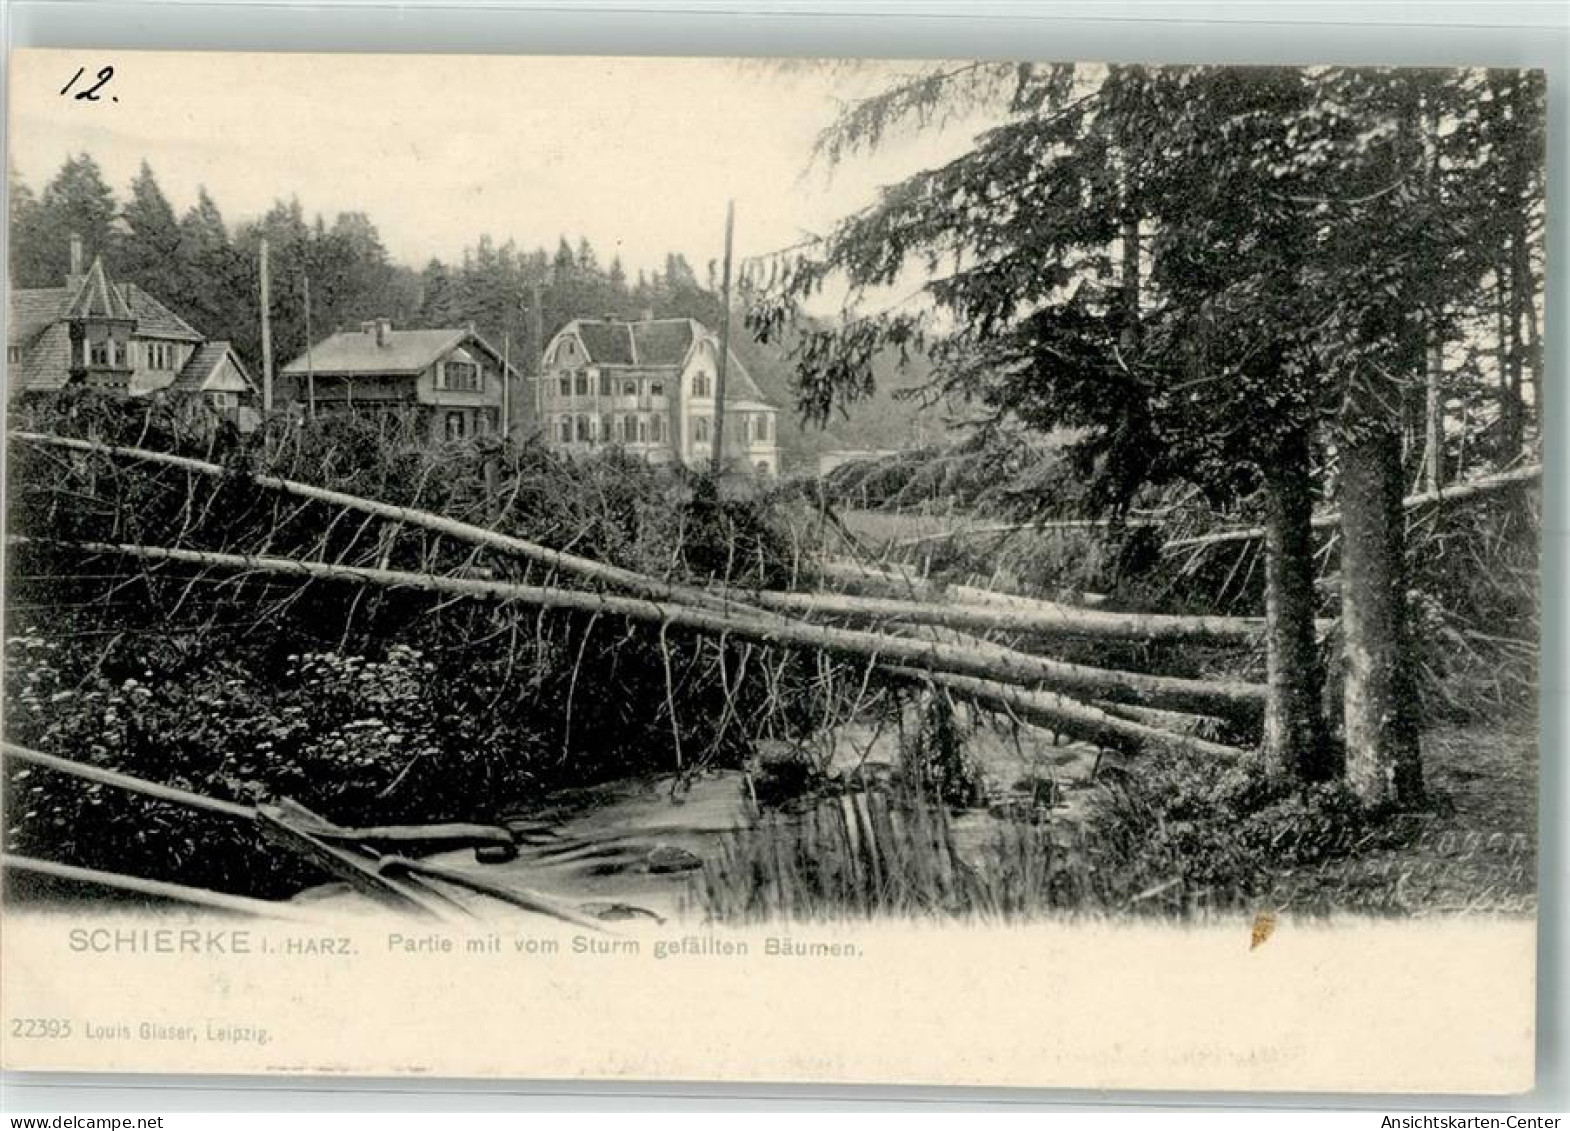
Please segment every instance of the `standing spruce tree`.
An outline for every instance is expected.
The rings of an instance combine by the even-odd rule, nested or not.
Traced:
[[[801,410],[811,419],[872,390],[872,357],[889,347],[926,349],[944,386],[1038,429],[1069,428],[1079,437],[1073,453],[1098,508],[1117,512],[1146,484],[1190,481],[1221,507],[1260,496],[1266,530],[1268,684],[1263,756],[1278,777],[1316,781],[1342,772],[1342,754],[1327,742],[1319,705],[1320,668],[1315,640],[1311,510],[1327,465],[1338,461],[1345,520],[1344,598],[1349,662],[1344,710],[1354,786],[1370,802],[1414,802],[1422,796],[1401,569],[1401,387],[1424,384],[1434,317],[1477,287],[1476,231],[1490,163],[1471,154],[1458,124],[1475,116],[1478,76],[1470,73],[1226,68],[968,66],[930,71],[849,109],[820,139],[820,153],[835,162],[880,144],[893,128],[990,106],[1001,120],[956,160],[898,183],[815,245],[774,262],[750,320],[765,337],[793,323]],[[836,276],[850,285],[846,316],[828,328],[800,319],[801,304]],[[867,314],[870,298],[920,273],[919,308],[901,304]]]
[[[122,276],[167,301],[179,301],[187,291],[191,280],[180,258],[181,232],[175,213],[148,163],[144,161],[132,182],[130,197],[120,214],[126,228],[119,261],[119,271]]]
[[[1119,513],[1146,485],[1186,481],[1200,487],[1215,505],[1232,507],[1261,488],[1265,497],[1269,695],[1263,736],[1267,766],[1284,779],[1323,779],[1337,771],[1320,713],[1311,545],[1316,369],[1296,328],[1297,281],[1311,255],[1312,227],[1285,202],[1305,174],[1293,161],[1285,123],[1308,97],[1296,72],[1195,69],[1008,67],[979,64],[918,79],[855,107],[822,137],[821,150],[832,161],[877,144],[898,119],[931,120],[948,99],[1001,103],[1004,121],[981,135],[971,152],[886,190],[874,206],[844,221],[819,247],[776,268],[775,285],[753,306],[752,325],[765,336],[797,322],[798,377],[804,414],[821,421],[837,399],[855,399],[872,391],[872,358],[887,347],[925,349],[943,386],[1040,430],[1068,429],[1078,436],[1070,455],[1090,486],[1085,498],[1099,511]],[[800,323],[798,306],[837,273],[849,281],[853,304],[914,270],[925,270],[924,308],[853,314],[827,329]]]
[[[96,161],[87,153],[69,157],[35,202],[26,208],[25,224],[13,207],[13,214],[18,223],[10,250],[10,271],[13,284],[20,287],[62,287],[70,265],[70,236],[80,236],[89,262],[94,255],[103,255],[110,269],[117,267],[120,242],[115,227],[117,208],[114,196]]]
[[[1343,632],[1347,674],[1343,704],[1349,780],[1361,797],[1374,804],[1416,805],[1423,797],[1417,693],[1407,621],[1402,404],[1404,390],[1428,390],[1442,399],[1435,362],[1435,345],[1454,332],[1449,313],[1474,299],[1489,273],[1511,279],[1511,267],[1499,265],[1499,237],[1523,239],[1541,205],[1521,167],[1542,169],[1542,151],[1522,157],[1534,137],[1541,143],[1542,98],[1519,97],[1504,116],[1491,105],[1502,83],[1515,94],[1540,87],[1540,76],[1460,71],[1325,69],[1315,73],[1324,175],[1313,206],[1323,214],[1316,298],[1318,347],[1336,403],[1329,430],[1339,450]],[[1442,403],[1428,425],[1431,476],[1437,483],[1443,426]],[[1500,415],[1510,429],[1520,428],[1520,381],[1514,380]],[[1508,434],[1506,460],[1518,455],[1522,438]],[[1525,294],[1520,308],[1535,320],[1535,294]],[[1510,186],[1502,206],[1500,184]]]

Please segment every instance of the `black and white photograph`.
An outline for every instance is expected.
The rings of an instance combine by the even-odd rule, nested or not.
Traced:
[[[1510,1091],[1531,1087],[1537,861],[1547,82],[1535,69],[884,60],[26,51],[11,54],[3,590],[3,836],[7,1066],[198,1071],[359,1071],[1032,1084]],[[535,993],[594,1033],[647,993],[655,1006],[605,1039],[494,1047],[506,995]],[[908,1025],[911,1048],[808,1049],[807,1018],[835,1001],[856,1015],[849,1036]],[[1126,1014],[1138,1000],[1150,1015],[1030,1040],[1020,1016]],[[337,1040],[310,1020],[362,1005],[391,1051]],[[724,1009],[778,1026],[777,1051],[733,1048]],[[435,1001],[428,1028],[379,999],[395,984]],[[190,1008],[147,1006],[151,985],[188,987]]]

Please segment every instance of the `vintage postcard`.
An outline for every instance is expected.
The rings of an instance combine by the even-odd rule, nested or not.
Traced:
[[[5,376],[2,1059],[8,1069],[1462,1093],[1518,1093],[1534,1083],[1545,90],[1539,71],[1003,62],[24,51],[12,54]]]

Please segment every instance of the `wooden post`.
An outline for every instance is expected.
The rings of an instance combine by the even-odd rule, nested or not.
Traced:
[[[259,254],[261,341],[263,364],[263,414],[270,414],[273,408],[273,362],[270,315],[269,245],[266,236],[260,239]]]
[[[504,441],[509,436],[510,430],[511,387],[510,366],[510,335],[504,333],[504,344],[502,368],[501,434]]]
[[[718,477],[722,471],[726,386],[729,352],[731,312],[731,289],[734,201],[727,203],[722,282],[722,306],[719,353],[714,404],[715,408],[712,463],[714,476]]]
[[[542,426],[543,410],[544,353],[542,291],[541,284],[536,280],[531,283],[531,311],[530,324],[533,395],[533,403],[535,411],[535,424],[537,428]]]
[[[314,361],[313,357],[314,343],[312,334],[311,306],[308,274],[303,280],[307,378],[308,410],[309,418],[314,421],[316,417],[316,404],[314,380]]]

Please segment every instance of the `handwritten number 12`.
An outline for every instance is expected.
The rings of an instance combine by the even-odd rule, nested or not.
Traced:
[[[114,67],[106,66],[97,71],[97,82],[90,87],[75,93],[74,99],[96,102],[102,100],[97,92],[114,76]],[[65,96],[84,74],[86,68],[79,68],[76,72],[59,92],[61,96]],[[111,96],[111,101],[119,102],[117,97]]]

